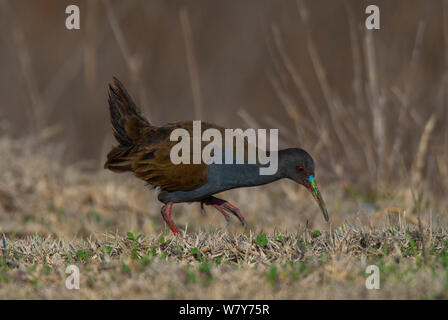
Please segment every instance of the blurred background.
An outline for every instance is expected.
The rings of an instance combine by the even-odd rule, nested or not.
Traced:
[[[448,2],[441,0],[377,0],[373,2],[380,8],[381,30],[365,30],[366,8],[372,1],[350,0],[283,0],[170,1],[156,0],[103,1],[27,0],[0,0],[0,135],[18,150],[26,137],[36,151],[47,145],[58,146],[52,149],[51,160],[66,168],[76,163],[87,171],[101,170],[107,153],[114,142],[108,115],[107,86],[113,76],[118,77],[154,125],[172,121],[200,119],[231,128],[279,128],[280,147],[303,147],[311,153],[317,162],[317,176],[322,185],[344,186],[349,195],[372,202],[379,189],[385,190],[387,185],[415,190],[414,202],[420,199],[419,190],[430,190],[428,197],[437,203],[448,190],[448,109],[447,105],[448,27]],[[72,3],[80,7],[81,30],[67,30],[65,8]],[[34,157],[34,150],[27,157]]]

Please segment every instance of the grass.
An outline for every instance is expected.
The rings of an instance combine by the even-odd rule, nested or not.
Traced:
[[[124,61],[130,81],[129,88],[138,104],[145,109],[167,105],[167,99],[156,95],[147,100],[146,91],[160,92],[140,75],[146,66],[155,80],[168,71],[143,60],[142,47],[133,52],[131,43],[140,36],[121,28],[121,21],[135,11],[134,5],[106,6],[104,24],[98,24],[99,43],[92,38],[61,65],[54,59],[42,59],[25,39],[31,39],[26,23],[12,17],[20,8],[3,4],[14,31],[13,44],[5,57],[18,56],[20,69],[10,73],[24,78],[8,79],[4,106],[14,106],[20,125],[7,122],[9,112],[0,115],[2,132],[31,132],[35,138],[19,139],[0,138],[0,232],[2,236],[0,258],[0,296],[6,298],[335,298],[433,298],[446,299],[448,282],[447,198],[448,184],[448,132],[443,124],[447,117],[444,61],[448,56],[446,41],[447,19],[435,19],[432,28],[426,28],[426,16],[415,15],[416,32],[370,32],[357,27],[365,18],[355,13],[360,7],[344,4],[344,12],[340,31],[343,54],[352,57],[352,65],[342,65],[337,55],[332,58],[325,54],[335,50],[311,21],[321,13],[309,10],[307,1],[298,0],[286,9],[294,15],[283,21],[296,21],[300,24],[279,24],[270,18],[255,38],[265,39],[266,47],[252,46],[257,54],[266,50],[270,57],[248,67],[248,82],[234,81],[234,86],[250,98],[248,108],[237,112],[249,127],[279,127],[281,144],[305,147],[316,159],[318,178],[332,221],[326,225],[309,193],[286,180],[267,186],[226,192],[223,196],[239,207],[246,217],[250,229],[244,230],[235,221],[227,228],[221,216],[212,210],[202,217],[198,205],[175,205],[173,218],[185,233],[183,239],[174,238],[163,222],[155,193],[133,177],[84,168],[98,168],[97,164],[64,165],[65,155],[105,154],[111,142],[110,127],[102,148],[97,137],[104,137],[104,113],[93,107],[106,102],[95,91],[102,92],[106,80],[95,76],[95,51],[114,44],[103,42],[114,38],[121,54],[120,63],[112,56],[107,70],[113,70]],[[192,8],[172,6],[170,15],[180,22],[181,46],[161,46],[176,53],[185,47],[190,87],[179,74],[167,78],[180,80],[174,88],[191,87],[195,117],[202,118],[204,97],[215,96],[212,85],[200,87],[208,65],[194,40],[203,36],[190,16]],[[265,84],[259,70],[260,66],[270,82],[281,110],[263,118],[263,110],[272,107],[273,100],[258,92]],[[81,290],[65,289],[65,266],[76,264],[81,269]],[[374,291],[365,289],[366,266],[376,264],[381,272],[381,290]],[[82,124],[65,111],[62,118],[52,112],[56,101],[65,101],[64,108],[90,106],[82,114]],[[39,77],[28,61],[44,66],[49,61],[56,77]],[[411,52],[389,46],[392,34],[400,34],[400,48],[410,44]],[[221,122],[225,113],[218,111],[219,105],[210,100],[208,107]],[[446,4],[435,4],[426,10],[428,18],[434,12],[446,11]],[[65,141],[58,148],[49,146],[44,142],[60,136]],[[85,62],[86,82],[73,80]],[[413,21],[410,16],[393,15],[397,26],[402,24],[399,19]],[[182,103],[189,100],[190,92],[176,94]],[[350,94],[345,93],[339,83],[352,83]],[[231,89],[216,81],[220,93]],[[236,79],[229,73],[223,73],[219,79]],[[393,22],[386,22],[392,30],[399,31]],[[97,27],[87,23],[88,34]],[[159,56],[173,57],[168,50]],[[24,92],[28,95],[28,102],[21,100]],[[156,113],[150,120],[159,124]],[[148,42],[151,52],[158,47]],[[227,64],[213,62],[213,66]]]
[[[266,245],[255,242],[257,236],[250,234],[231,235],[224,231],[202,232],[187,235],[181,239],[167,234],[162,244],[159,236],[143,236],[136,240],[124,235],[110,233],[93,235],[86,240],[78,239],[66,241],[36,235],[14,240],[7,238],[0,269],[0,292],[4,298],[107,298],[196,299],[216,298],[243,299],[270,299],[359,298],[374,299],[379,298],[418,299],[435,298],[448,299],[448,235],[445,229],[433,230],[425,229],[422,235],[418,230],[389,228],[373,231],[358,229],[345,225],[343,231],[325,232],[316,237],[312,231],[282,234],[283,242],[277,241],[279,234],[262,235],[267,241]],[[66,277],[64,270],[70,263],[80,267],[80,290],[67,290],[64,285]],[[377,290],[368,290],[365,286],[367,265],[375,265],[379,268],[381,288]],[[425,254],[422,239],[427,243],[430,250]],[[307,239],[307,245],[301,246],[301,239]]]
[[[237,205],[246,217],[249,227],[245,230],[234,218],[228,227],[219,213],[209,209],[203,216],[198,205],[175,205],[173,218],[183,232],[183,238],[176,238],[165,225],[160,215],[160,204],[155,200],[156,194],[130,175],[117,175],[102,171],[87,171],[75,166],[67,167],[52,159],[53,149],[28,140],[14,140],[2,138],[0,144],[3,153],[0,162],[0,249],[0,296],[4,298],[27,299],[125,298],[160,299],[352,299],[407,299],[448,299],[448,242],[446,216],[446,199],[415,201],[411,190],[398,185],[379,188],[374,197],[359,196],[341,186],[341,182],[320,185],[331,217],[331,224],[326,224],[313,198],[306,190],[286,181],[262,187],[229,191],[222,196]],[[80,270],[80,290],[67,290],[65,268],[75,264]],[[380,290],[367,290],[365,284],[368,265],[376,265],[380,271]]]

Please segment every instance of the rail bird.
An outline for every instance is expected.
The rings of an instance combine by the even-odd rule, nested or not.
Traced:
[[[180,128],[185,129],[192,135],[193,127],[192,122],[177,122],[169,123],[159,127],[152,125],[143,115],[119,80],[114,78],[113,83],[109,85],[109,96],[108,101],[113,133],[118,143],[108,154],[105,168],[117,173],[131,172],[154,188],[158,189],[158,200],[163,203],[161,213],[163,218],[175,235],[181,234],[170,216],[174,203],[184,203],[199,202],[201,206],[208,205],[215,208],[229,221],[229,213],[235,215],[243,226],[247,226],[245,219],[238,208],[226,201],[215,197],[214,194],[230,189],[263,185],[281,179],[286,178],[304,186],[310,191],[317,202],[327,222],[329,219],[327,209],[316,183],[314,171],[314,162],[312,158],[305,150],[297,148],[278,150],[278,169],[274,175],[261,175],[259,169],[261,165],[257,163],[253,164],[207,164],[202,161],[198,164],[174,164],[170,157],[171,148],[175,145],[177,141],[171,141],[170,136],[173,130]],[[224,128],[208,123],[202,122],[201,131],[213,128],[224,133]]]

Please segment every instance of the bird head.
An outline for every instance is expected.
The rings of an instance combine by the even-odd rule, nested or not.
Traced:
[[[314,162],[312,158],[304,149],[286,149],[281,161],[285,163],[282,166],[285,171],[286,177],[306,187],[311,193],[318,204],[326,221],[329,221],[329,218],[325,203],[317,186],[314,170]]]

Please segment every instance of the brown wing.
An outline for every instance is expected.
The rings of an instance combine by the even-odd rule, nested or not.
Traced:
[[[171,148],[176,145],[178,141],[170,141],[170,134],[174,129],[182,128],[188,131],[193,138],[193,121],[170,123],[160,127],[152,126],[143,115],[119,80],[115,78],[113,82],[109,87],[109,108],[114,135],[119,143],[119,146],[113,148],[109,153],[104,167],[115,172],[134,172],[136,176],[155,186],[160,187],[168,191],[180,190],[185,191],[197,188],[207,182],[206,167],[205,163],[197,164],[173,164],[170,159]],[[224,128],[201,121],[201,131],[213,128],[218,129],[224,138]],[[210,142],[202,142],[203,147]]]
[[[178,128],[182,128],[188,131],[192,138],[193,134],[192,122],[179,122],[177,123],[171,123],[159,128],[153,127],[149,130],[147,135],[139,141],[142,142],[129,147],[117,147],[110,152],[105,167],[117,172],[132,171],[136,176],[154,186],[160,187],[165,190],[170,191],[178,190],[185,191],[194,189],[206,183],[207,182],[206,167],[205,163],[197,164],[180,164],[176,165],[171,162],[170,157],[171,148],[179,142],[170,140],[170,135],[173,130]],[[201,122],[201,131],[211,128],[215,128],[219,130],[224,134],[224,128],[219,127],[208,123]],[[208,143],[202,143],[203,146]]]
[[[158,186],[168,191],[180,190],[185,191],[194,189],[206,183],[207,182],[206,167],[205,163],[197,164],[173,164],[170,159],[171,148],[179,142],[175,141],[170,141],[169,136],[174,129],[181,128],[187,130],[192,138],[193,134],[192,122],[181,122],[179,123],[172,123],[168,124],[163,127],[169,133],[164,140],[146,147],[141,150],[136,158],[136,160],[133,164],[133,170],[136,176],[144,180],[153,185]],[[206,123],[202,122],[201,127],[202,131],[212,127],[222,131],[225,129]]]

